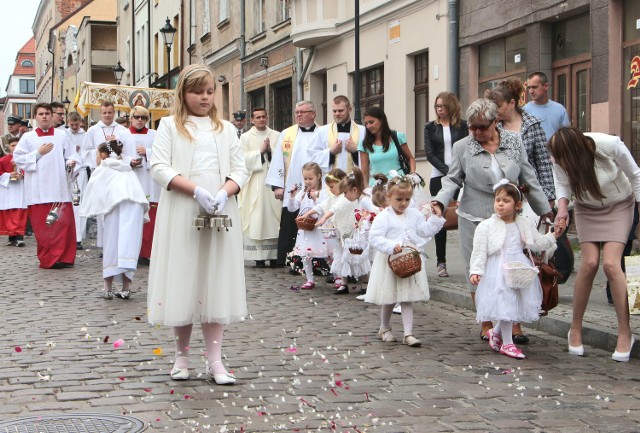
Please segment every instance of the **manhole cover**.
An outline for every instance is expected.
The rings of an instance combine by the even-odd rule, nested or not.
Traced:
[[[99,414],[63,414],[61,415],[49,415],[29,417],[11,421],[0,422],[0,433],[135,433],[143,431],[145,427],[143,422],[135,418],[127,416]]]

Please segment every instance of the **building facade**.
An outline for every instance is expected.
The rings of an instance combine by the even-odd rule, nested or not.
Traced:
[[[3,126],[6,130],[6,123],[4,119],[11,115],[16,115],[29,120],[32,116],[32,107],[36,103],[35,48],[35,39],[31,38],[19,51],[16,56],[16,60],[13,72],[10,76],[7,85],[5,89],[6,95],[2,111],[3,113]]]

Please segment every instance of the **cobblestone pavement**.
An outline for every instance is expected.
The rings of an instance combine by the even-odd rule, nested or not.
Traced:
[[[173,351],[169,329],[151,327],[146,321],[146,267],[137,272],[133,287],[138,288],[131,301],[99,299],[102,283],[99,250],[79,251],[75,269],[38,270],[33,237],[26,248],[0,247],[0,271],[5,275],[2,293],[2,355],[0,359],[0,419],[5,421],[27,416],[67,412],[127,414],[145,421],[148,431],[187,432],[265,432],[290,431],[383,432],[484,431],[571,432],[640,432],[640,368],[638,358],[622,365],[609,360],[612,353],[587,346],[585,358],[568,356],[566,340],[531,328],[531,343],[524,347],[527,360],[516,361],[491,351],[480,339],[472,311],[437,301],[416,305],[414,333],[424,344],[419,349],[380,341],[377,336],[379,308],[356,300],[354,295],[338,296],[322,282],[315,290],[295,293],[288,286],[301,280],[281,270],[246,268],[250,318],[226,328],[224,351],[227,365],[240,378],[236,386],[224,387],[205,381],[201,334],[198,329],[192,344],[192,365],[199,375],[186,382],[173,382],[168,377]],[[392,316],[395,335],[402,336],[400,316]],[[434,290],[444,291],[442,282],[430,277]],[[119,349],[112,344],[120,338],[125,342]]]

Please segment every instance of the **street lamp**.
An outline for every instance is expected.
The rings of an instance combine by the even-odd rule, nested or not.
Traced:
[[[65,108],[65,113],[68,114],[68,110],[71,103],[71,102],[68,98],[68,96],[65,96],[65,98],[62,102]]]
[[[122,77],[125,71],[125,69],[121,66],[121,62],[119,61],[118,61],[116,66],[112,68],[115,78],[117,85],[120,85]]]
[[[172,26],[168,17],[167,16],[165,25],[159,30],[162,34],[163,38],[167,51],[167,75],[170,70],[170,59],[171,47],[174,41],[175,34],[178,30]]]

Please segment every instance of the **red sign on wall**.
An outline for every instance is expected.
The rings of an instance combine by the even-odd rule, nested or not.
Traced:
[[[637,87],[640,82],[640,56],[635,56],[632,60],[630,65],[631,79],[628,83],[627,88],[628,90]]]

